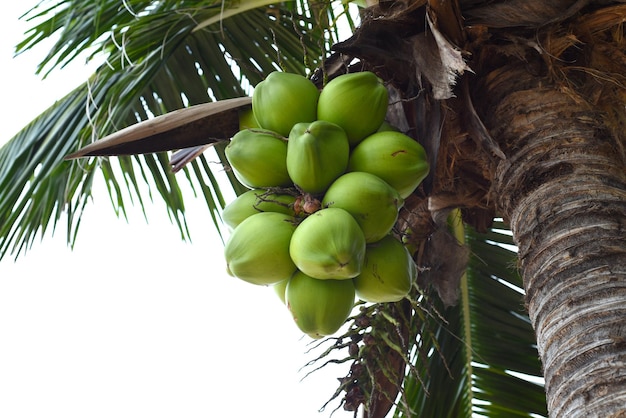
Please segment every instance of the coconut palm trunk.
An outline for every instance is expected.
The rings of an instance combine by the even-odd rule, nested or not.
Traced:
[[[494,195],[500,210],[508,219],[519,250],[519,265],[523,277],[528,311],[537,336],[538,349],[543,363],[549,414],[553,417],[617,417],[626,414],[626,243],[626,178],[624,150],[607,127],[607,116],[575,96],[559,90],[556,85],[518,68],[506,67],[487,76],[482,93],[484,121],[508,158],[498,164],[495,178]]]

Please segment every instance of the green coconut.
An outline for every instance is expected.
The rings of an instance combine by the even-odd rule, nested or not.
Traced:
[[[283,304],[286,304],[286,289],[290,279],[286,279],[272,285],[272,288]]]
[[[351,172],[343,175],[333,182],[326,192],[322,200],[322,207],[339,208],[346,210],[354,217],[363,231],[367,243],[375,242],[388,235],[397,220],[398,212],[403,204],[403,200],[395,189],[379,177],[369,173],[361,172]]]
[[[353,308],[355,300],[355,293],[354,286],[351,280],[318,280],[299,271],[289,280],[286,290],[286,303],[298,328],[303,332],[315,339],[334,334],[345,323]]]
[[[271,131],[255,129],[244,129],[235,134],[225,149],[225,154],[234,173],[240,182],[249,188],[280,187],[290,186],[292,183],[286,168],[287,144],[286,139]]]
[[[226,244],[224,252],[229,274],[247,282],[260,285],[271,285],[290,278],[297,268],[289,256],[289,244],[295,228],[294,223],[294,218],[283,214],[272,212],[262,212],[251,216],[240,223],[233,231]]]
[[[338,125],[324,121],[316,121],[311,123],[299,123],[294,126],[289,135],[286,162],[287,170],[292,181],[304,192],[315,194],[324,192],[335,179],[345,172],[349,158],[350,149],[346,133]]]
[[[375,303],[394,302],[401,300],[408,294],[416,277],[416,266],[409,252],[404,245],[393,236],[389,235],[379,241],[368,245],[366,249],[365,260],[361,274],[353,279],[357,297],[362,300]]]
[[[253,189],[245,192],[239,196],[225,207],[222,213],[222,220],[232,229],[236,228],[242,221],[252,215],[262,212],[275,212],[295,216],[294,208],[295,196],[273,193],[263,189]]]
[[[338,208],[324,208],[310,215],[299,224],[294,232],[290,243],[289,252],[294,263],[302,272],[317,279],[347,279],[355,277],[360,273],[365,251],[365,238],[361,229],[355,219],[345,210]]]
[[[402,198],[408,197],[418,186],[429,173],[429,165],[424,148],[416,141],[404,134],[394,131],[381,131],[367,137],[352,150],[349,162],[348,171],[359,171],[366,172],[376,175],[384,180],[397,190]]]
[[[260,127],[254,116],[251,106],[243,108],[238,111],[239,121],[239,130],[248,129],[259,129]]]
[[[303,76],[296,74],[276,71],[271,73],[262,81],[255,86],[252,98],[252,108],[256,120],[262,128],[274,131],[286,137],[294,125],[301,122],[312,122],[317,119],[317,104],[319,96],[319,90],[310,80]]]
[[[337,124],[345,130],[351,146],[354,146],[367,136],[377,131],[385,119],[388,103],[388,92],[381,80],[373,73],[368,71],[341,75],[329,81],[320,94],[317,107],[317,118]]]

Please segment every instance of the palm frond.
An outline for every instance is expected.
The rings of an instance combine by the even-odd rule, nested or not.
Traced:
[[[62,66],[84,53],[105,61],[89,81],[58,102],[7,143],[0,151],[1,173],[0,209],[2,214],[0,229],[0,258],[10,252],[18,255],[32,244],[38,232],[44,232],[49,225],[55,226],[65,212],[68,217],[68,242],[75,243],[81,213],[89,199],[94,174],[98,169],[105,179],[115,211],[123,215],[128,203],[147,204],[154,191],[165,201],[170,218],[177,224],[184,238],[190,237],[185,221],[184,199],[176,176],[171,173],[167,155],[141,155],[108,159],[97,158],[69,163],[63,161],[64,156],[100,138],[140,121],[194,104],[249,95],[254,85],[270,72],[278,69],[305,74],[320,63],[337,34],[336,30],[326,31],[323,25],[335,24],[336,13],[327,5],[313,12],[304,1],[294,1],[243,11],[204,27],[198,25],[215,18],[230,8],[236,9],[240,2],[202,1],[155,2],[151,1],[118,2],[110,0],[95,3],[87,0],[68,0],[38,5],[26,16],[36,23],[16,49],[20,54],[55,34],[59,39],[41,63],[38,71],[46,73]],[[218,227],[219,211],[224,202],[219,183],[215,181],[215,172],[223,169],[221,164],[209,164],[205,158],[193,166],[183,168],[183,174],[196,190],[200,190]],[[236,193],[243,191],[233,175],[228,175]],[[148,201],[141,191],[146,183],[148,187]],[[215,150],[223,162],[223,152]]]
[[[25,128],[12,140],[0,149],[0,256],[4,256],[7,252],[18,253],[31,246],[38,230],[43,235],[49,227],[55,228],[63,213],[68,212],[68,236],[73,236],[78,225],[78,221],[88,199],[92,181],[94,161],[85,161],[79,166],[62,161],[65,154],[75,146],[75,142],[57,140],[61,138],[78,138],[85,124],[78,109],[84,109],[86,93],[85,89],[77,89],[57,103]]]
[[[410,415],[399,407],[395,416],[399,418],[412,416],[427,417],[459,417],[482,416],[490,417],[535,416],[547,416],[545,394],[541,379],[541,367],[536,348],[535,337],[523,305],[523,295],[521,279],[514,268],[516,254],[506,226],[499,221],[486,235],[467,230],[466,243],[472,252],[464,284],[467,298],[463,298],[458,305],[447,309],[437,306],[445,321],[435,317],[426,318],[420,335],[426,336],[420,343],[421,347],[431,347],[427,362],[416,353],[413,364],[419,372],[419,379],[413,374],[408,373],[404,385],[404,397],[409,400]],[[462,314],[465,308],[470,315]]]

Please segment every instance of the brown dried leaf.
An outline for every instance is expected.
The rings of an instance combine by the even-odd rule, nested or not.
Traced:
[[[239,130],[239,110],[251,106],[251,97],[241,97],[202,104],[178,110],[132,125],[88,145],[76,152],[65,157],[65,159],[73,159],[88,156],[104,156],[142,154],[188,148],[207,144],[222,140],[228,139]]]
[[[447,219],[450,209],[431,212],[437,227],[426,243],[424,252],[423,265],[424,270],[420,276],[419,284],[422,289],[430,285],[435,289],[446,307],[453,306],[458,302],[460,281],[466,269],[469,258],[469,249],[465,246],[461,245],[448,229],[447,224]]]
[[[430,30],[413,37],[413,54],[416,64],[417,79],[421,80],[423,76],[432,86],[432,94],[435,99],[442,100],[454,97],[452,90],[456,83],[458,77],[466,71],[472,71],[464,60],[462,51],[447,40],[445,36],[440,32],[428,15],[427,20]]]

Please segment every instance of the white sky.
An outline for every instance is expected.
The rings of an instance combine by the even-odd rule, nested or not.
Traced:
[[[63,223],[54,236],[47,236],[14,263],[11,256],[0,262],[0,416],[4,418],[33,417],[96,418],[223,417],[326,418],[337,403],[321,414],[316,411],[334,393],[338,378],[346,372],[347,365],[317,373],[300,383],[304,373],[298,369],[314,357],[305,353],[309,339],[302,336],[271,289],[249,285],[226,275],[221,243],[201,202],[188,201],[193,243],[183,243],[176,228],[168,222],[164,207],[158,200],[148,211],[150,224],[146,224],[138,207],[130,210],[129,222],[116,218],[99,176],[93,203],[87,209],[74,251],[66,247]],[[34,75],[35,67],[45,50],[12,60],[13,48],[28,25],[17,22],[17,17],[36,1],[7,2],[0,17],[4,35],[0,39],[3,97],[1,110],[0,145],[12,137],[24,125],[83,80],[92,71],[77,65],[43,82]],[[353,417],[342,409],[333,415],[337,418]]]

